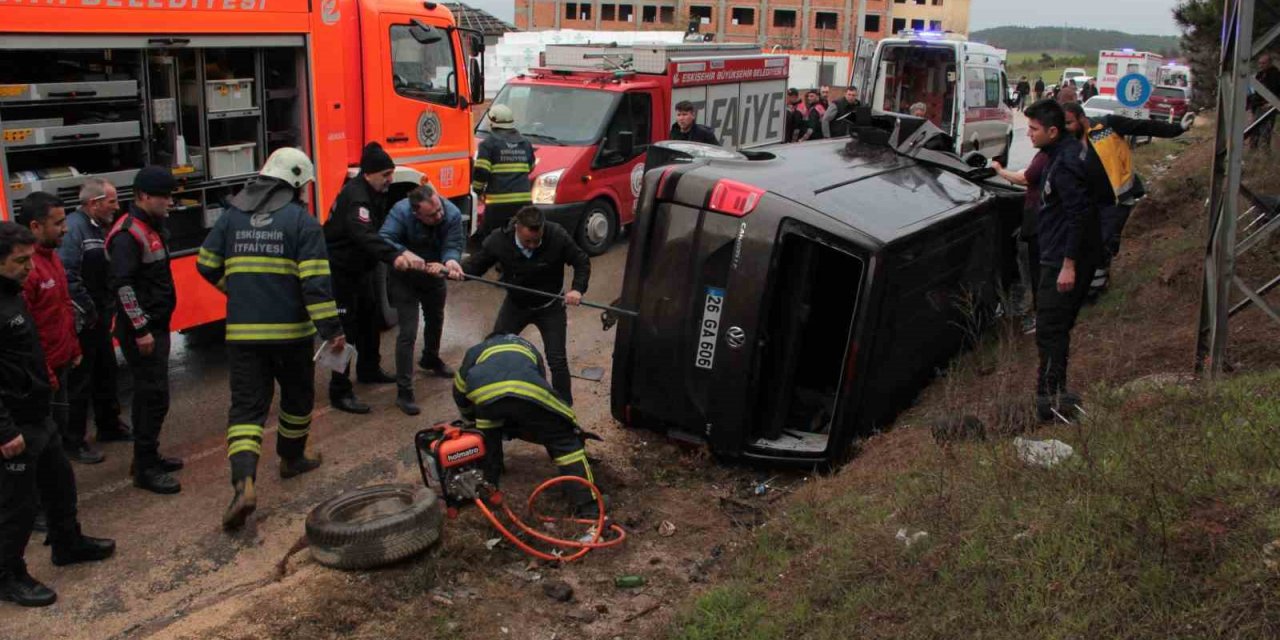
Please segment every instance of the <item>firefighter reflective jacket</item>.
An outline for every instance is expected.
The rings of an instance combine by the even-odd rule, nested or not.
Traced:
[[[493,336],[469,349],[455,376],[453,397],[464,419],[477,420],[477,426],[482,429],[502,426],[485,419],[483,407],[502,398],[517,398],[560,415],[576,425],[576,414],[556,393],[547,381],[542,356],[532,344],[516,335],[507,334]]]
[[[337,307],[332,295],[329,264],[322,228],[300,203],[293,201],[274,211],[245,212],[231,205],[214,225],[199,252],[197,268],[202,277],[227,294],[226,341],[240,343],[283,343],[308,340],[318,331],[326,341],[342,333]]]
[[[533,145],[515,130],[494,129],[479,147],[474,167],[472,188],[477,193],[484,193],[485,204],[531,204],[531,184],[529,175],[535,162]]]

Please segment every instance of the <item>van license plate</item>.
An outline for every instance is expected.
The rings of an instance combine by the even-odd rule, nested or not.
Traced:
[[[719,328],[725,293],[724,289],[712,287],[707,287],[703,316],[699,329],[699,334],[695,364],[697,368],[708,370],[713,368],[716,345],[718,341]]]

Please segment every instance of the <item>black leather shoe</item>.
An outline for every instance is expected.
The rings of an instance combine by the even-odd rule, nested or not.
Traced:
[[[358,414],[366,414],[370,413],[371,409],[369,405],[358,401],[353,396],[348,396],[331,400],[331,406],[336,409],[349,413]]]
[[[322,457],[319,453],[313,457],[309,457],[304,453],[302,457],[291,459],[281,459],[279,469],[279,474],[282,479],[289,479],[307,473],[316,469],[322,464]]]
[[[132,442],[134,438],[131,428],[122,422],[117,421],[116,425],[113,427],[97,429],[97,440],[99,443],[112,442]]]
[[[71,449],[67,449],[65,453],[68,459],[77,463],[89,465],[102,463],[105,459],[104,453],[91,449],[87,444]]]
[[[167,473],[172,473],[183,469],[185,465],[183,460],[181,458],[171,457],[161,457],[157,465],[161,470]]]
[[[419,415],[421,411],[419,406],[416,404],[414,396],[412,392],[404,392],[402,391],[397,394],[396,405],[404,414],[411,416]]]
[[[0,600],[13,602],[23,607],[42,607],[54,604],[58,598],[54,591],[30,576],[24,569],[20,572],[6,573],[0,574]]]
[[[116,544],[114,540],[80,535],[74,542],[66,544],[54,544],[52,548],[51,561],[56,566],[64,566],[78,563],[100,561],[110,557],[114,554]]]
[[[431,359],[424,357],[417,362],[421,368],[439,377],[452,378],[455,374],[455,370],[453,369],[442,360],[438,358]]]
[[[159,494],[177,494],[182,490],[179,481],[157,466],[152,466],[136,473],[133,480],[134,486]]]
[[[162,457],[153,465],[165,473],[172,473],[181,470],[185,467],[184,461],[180,458],[168,457]],[[130,465],[130,475],[136,475],[136,461]]]
[[[397,382],[395,377],[380,369],[375,372],[371,372],[367,374],[358,374],[358,381],[363,384],[389,384]]]

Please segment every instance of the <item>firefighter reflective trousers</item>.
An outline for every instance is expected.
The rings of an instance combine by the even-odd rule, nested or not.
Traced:
[[[577,476],[594,483],[594,477],[586,456],[583,439],[576,425],[560,414],[525,400],[514,398],[503,398],[477,408],[477,427],[486,435],[485,479],[497,486],[503,467],[502,445],[504,437],[516,438],[544,446],[549,456],[558,468],[560,475]],[[592,502],[594,498],[585,486],[572,483],[566,490],[569,499],[575,506]]]
[[[228,419],[227,442],[233,484],[244,478],[256,476],[257,463],[260,456],[265,424],[273,399],[275,384],[279,383],[281,395],[276,443],[277,453],[282,459],[296,459],[304,454],[310,427],[315,394],[314,379],[313,345],[311,340],[290,343],[263,345],[229,344],[231,403]]]

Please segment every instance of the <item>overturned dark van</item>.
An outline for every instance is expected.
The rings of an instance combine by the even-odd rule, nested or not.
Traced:
[[[1020,216],[1022,191],[992,179],[981,158],[962,160],[951,153],[944,133],[917,119],[879,116],[854,129],[854,138],[773,147],[747,155],[715,148],[699,153],[685,143],[665,143],[652,151],[630,240],[621,304],[640,313],[620,322],[613,356],[612,414],[627,426],[661,430],[676,438],[706,443],[716,455],[778,463],[824,464],[841,462],[854,439],[888,423],[917,393],[938,367],[959,350],[975,315],[997,308],[1000,287],[1016,274],[1013,232]]]

